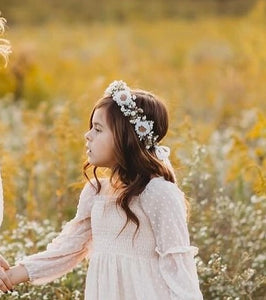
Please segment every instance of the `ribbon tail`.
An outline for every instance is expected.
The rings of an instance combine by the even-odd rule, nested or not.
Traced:
[[[174,169],[169,159],[167,158],[168,159],[164,159],[164,162],[167,167],[168,167],[172,174],[174,178],[175,182],[177,182],[177,181]]]

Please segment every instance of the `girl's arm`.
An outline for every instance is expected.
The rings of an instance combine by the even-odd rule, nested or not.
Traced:
[[[54,280],[69,272],[81,261],[87,256],[89,256],[92,244],[91,216],[91,211],[93,204],[93,198],[94,190],[89,183],[87,183],[81,193],[77,210],[76,216],[64,226],[60,234],[48,244],[46,250],[26,257],[21,260],[16,261],[16,266],[14,267],[18,274],[12,271],[11,275],[12,275],[15,281],[25,280],[29,279],[30,283],[37,285],[45,284]],[[28,274],[27,276],[23,268],[25,268]]]
[[[150,221],[156,243],[155,251],[159,254],[158,259],[159,269],[161,276],[168,287],[172,300],[176,299],[181,300],[204,300],[199,287],[199,283],[194,256],[198,253],[198,248],[190,245],[189,233],[186,221],[186,213],[184,193],[174,184],[161,178],[156,178],[149,183],[141,196],[140,202],[144,212]]]

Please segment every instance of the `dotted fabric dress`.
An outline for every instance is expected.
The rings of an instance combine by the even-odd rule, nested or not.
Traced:
[[[30,282],[36,285],[45,284],[72,270],[80,261],[87,257],[90,261],[86,279],[85,300],[174,300],[203,300],[202,294],[199,287],[199,282],[194,257],[198,253],[198,248],[190,245],[189,234],[186,221],[186,214],[184,198],[184,193],[174,184],[161,177],[154,177],[147,185],[144,191],[131,202],[130,207],[138,217],[140,226],[133,243],[132,240],[136,227],[134,223],[130,222],[119,236],[118,235],[126,221],[126,216],[123,210],[115,205],[116,196],[97,195],[91,185],[87,183],[81,193],[75,218],[70,221],[64,226],[62,231],[47,247],[45,251],[24,258],[17,263],[24,265],[29,274]]]

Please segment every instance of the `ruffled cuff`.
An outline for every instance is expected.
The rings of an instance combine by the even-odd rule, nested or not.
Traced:
[[[166,250],[167,251],[163,251],[157,247],[156,246],[155,251],[162,257],[164,257],[169,254],[180,253],[178,254],[183,254],[192,252],[193,253],[193,257],[198,254],[198,252],[199,248],[194,246],[178,246],[176,247],[172,247]]]
[[[198,248],[194,246],[175,246],[163,251],[157,246],[155,250],[159,255],[159,269],[162,276],[168,287],[171,296],[171,300],[203,300],[202,294],[200,290],[199,283],[196,266],[194,259],[194,257],[198,252]]]

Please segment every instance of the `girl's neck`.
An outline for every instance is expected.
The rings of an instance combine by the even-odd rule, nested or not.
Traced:
[[[118,179],[118,177],[113,177],[112,181],[112,185],[110,182],[110,178],[106,178],[102,186],[102,191],[101,193],[105,195],[115,196],[116,195],[118,196],[121,192],[125,190],[126,186],[125,184]],[[155,177],[157,176],[153,175],[152,174],[151,179]]]
[[[111,195],[109,196],[119,195],[125,188],[125,186],[121,181],[112,179],[112,185],[110,182],[110,178],[105,178],[105,179],[102,183],[102,189],[100,193],[104,195]]]

